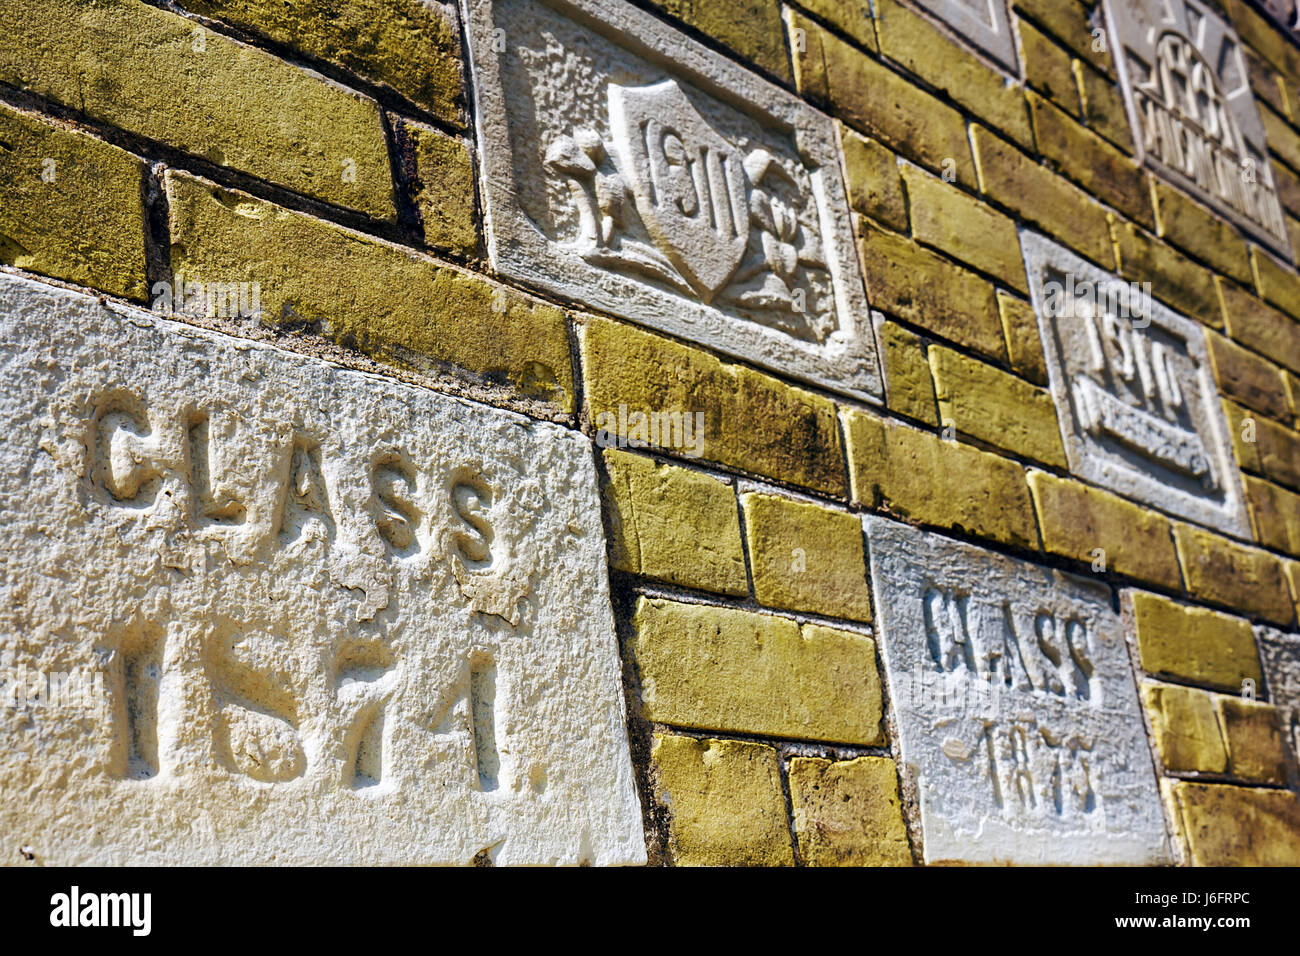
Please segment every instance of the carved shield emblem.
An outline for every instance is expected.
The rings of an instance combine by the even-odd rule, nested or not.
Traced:
[[[740,264],[748,242],[749,215],[743,155],[713,129],[673,79],[645,87],[627,88],[612,84],[609,89],[611,134],[623,173],[634,197],[636,208],[656,244],[706,302],[726,285]]]

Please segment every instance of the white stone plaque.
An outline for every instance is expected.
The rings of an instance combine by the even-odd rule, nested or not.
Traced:
[[[1156,864],[1168,860],[1166,837],[1157,784],[1121,623],[1104,586],[874,516],[865,519],[883,655],[905,775],[919,802],[926,862],[1042,864]]]
[[[950,24],[959,35],[982,50],[1013,73],[1017,68],[1015,45],[1004,0],[917,0],[918,5]]]
[[[504,274],[547,291],[847,394],[878,401],[882,386],[840,166],[837,133],[829,117],[630,4],[580,0],[465,0],[482,166],[489,250],[494,266]]]
[[[1269,701],[1278,707],[1284,735],[1294,760],[1300,756],[1300,635],[1285,633],[1269,627],[1257,626],[1256,631]]]
[[[563,428],[181,325],[11,276],[0,276],[0,520],[6,543],[0,555],[0,836],[13,853],[25,846],[38,862],[55,864],[420,863],[639,863],[646,859],[641,816],[632,774],[592,455],[586,439]]]
[[[1201,0],[1106,0],[1105,6],[1114,55],[1140,161],[1218,211],[1264,245],[1292,262],[1293,255],[1268,156],[1265,130],[1255,102],[1240,41],[1222,17]]]
[[[1224,415],[1209,362],[1202,328],[1152,299],[1146,286],[1124,282],[1037,233],[1021,231],[1021,241],[1032,298],[1046,354],[1050,383],[1071,472],[1082,478],[1172,514],[1233,534],[1249,537],[1250,528]]]

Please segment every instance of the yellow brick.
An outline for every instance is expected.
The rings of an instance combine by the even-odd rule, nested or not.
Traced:
[[[1249,412],[1226,400],[1223,405],[1229,412],[1229,420],[1239,461],[1242,467],[1256,472],[1293,489],[1300,490],[1300,434],[1289,427]]]
[[[1264,300],[1288,313],[1293,318],[1300,318],[1300,278],[1292,267],[1280,265],[1270,256],[1257,247],[1251,246],[1251,261],[1255,286],[1258,293]],[[1294,370],[1294,360],[1286,361],[1278,357],[1281,362]]]
[[[1036,548],[1037,538],[1032,508],[1023,469],[1012,461],[936,435],[890,422],[863,412],[844,410],[842,416],[850,462],[853,499],[858,503],[930,525],[959,530],[1020,547]]]
[[[1035,312],[1030,304],[999,291],[997,299],[1011,367],[1019,374],[1035,384],[1046,386],[1048,382],[1047,366],[1040,333]]]
[[[1168,519],[1157,513],[1140,507],[1114,494],[1074,481],[1031,469],[1028,476],[1045,551],[1102,568],[1098,559],[1104,559],[1105,570],[1112,571],[1143,581],[1173,589],[1180,587],[1181,581]]]
[[[1030,18],[1067,46],[1076,54],[1089,62],[1100,71],[1108,74],[1112,72],[1108,50],[1109,36],[1105,37],[1105,44],[1098,44],[1095,30],[1100,23],[1095,24],[1089,20],[1087,6],[1077,0],[1016,0],[1015,9],[1019,13]],[[1022,31],[1026,27],[1022,18],[1020,25]]]
[[[789,780],[796,834],[803,862],[813,866],[911,866],[912,860],[898,792],[897,773],[893,759],[869,756],[845,761],[797,757],[789,762]]]
[[[1083,117],[1089,128],[1128,154],[1133,153],[1133,141],[1131,127],[1128,121],[1122,96],[1114,80],[1097,71],[1082,61],[1074,60],[1072,66],[1079,86]]]
[[[891,151],[839,123],[846,177],[846,185],[851,206],[857,212],[901,232],[908,229],[908,215],[896,157]]]
[[[1247,501],[1250,509],[1256,540],[1265,547],[1286,552],[1300,558],[1300,495],[1272,483],[1247,475],[1243,475]]]
[[[1252,629],[1248,621],[1206,609],[1180,604],[1156,595],[1138,591],[1124,591],[1123,596],[1125,615],[1136,635],[1141,668],[1148,673],[1166,675],[1237,693],[1246,678],[1262,685],[1260,663]]]
[[[1235,458],[1240,468],[1262,474],[1263,468],[1259,453],[1258,433],[1261,421],[1267,421],[1231,401],[1225,399],[1221,402],[1227,420]]]
[[[1223,4],[1234,27],[1242,38],[1269,62],[1285,73],[1290,73],[1293,79],[1300,75],[1300,57],[1282,32],[1270,21],[1255,12],[1242,0],[1224,0]]]
[[[1169,780],[1168,785],[1177,810],[1175,828],[1187,847],[1191,863],[1200,866],[1300,866],[1300,805],[1295,794],[1287,791]]]
[[[705,474],[657,462],[647,457],[610,449],[603,453],[609,477],[608,493],[612,565],[616,569],[677,585],[733,595],[749,594],[735,491],[729,484]]]
[[[1211,363],[1220,391],[1255,410],[1284,421],[1290,418],[1285,383],[1278,367],[1216,333],[1208,330],[1206,336]]]
[[[1277,72],[1265,59],[1246,46],[1244,49],[1250,78],[1251,87],[1257,97],[1267,103],[1288,120],[1292,119],[1290,103],[1286,86]]]
[[[871,606],[860,517],[768,494],[750,493],[741,496],[755,596],[760,604],[770,607],[865,621],[871,620]]]
[[[725,363],[708,353],[623,323],[591,316],[580,326],[585,394],[594,421],[604,415],[611,424],[618,422],[620,405],[643,414],[677,412],[705,415],[699,450],[703,458],[752,473],[842,496],[846,490],[845,464],[839,441],[833,402],[738,364]]]
[[[690,866],[763,866],[792,865],[794,861],[779,773],[779,759],[774,748],[752,743],[724,740],[702,740],[672,735],[655,735],[651,758],[656,797],[668,814],[669,851],[675,864]]]
[[[906,187],[913,237],[920,242],[936,247],[951,256],[995,277],[1009,286],[1027,295],[1028,286],[1016,228],[1013,221],[958,188],[910,164],[901,167],[903,182]]]
[[[736,52],[746,61],[789,83],[792,78],[781,19],[781,6],[779,0],[730,0],[724,4],[709,0],[650,0],[655,6]]]
[[[573,410],[574,392],[565,316],[561,309],[507,290],[475,275],[305,215],[171,171],[165,183],[170,204],[171,266],[189,282],[259,282],[265,323],[318,328],[328,339],[393,365],[425,374],[440,374],[447,365],[467,370],[481,386],[507,386],[524,398],[550,403],[565,411]]]
[[[415,161],[415,174],[411,199],[419,212],[427,245],[450,250],[467,257],[476,253],[478,240],[475,222],[475,196],[473,163],[466,142],[424,125],[408,122],[401,125],[405,136],[409,138]]]
[[[1028,147],[1033,142],[1020,88],[1007,84],[1003,75],[985,64],[967,49],[950,40],[926,19],[894,0],[874,0],[876,11],[876,29],[880,52],[901,65],[1016,142]]]
[[[869,297],[873,306],[949,340],[999,359],[1006,359],[1006,350],[993,284],[905,238],[864,223],[861,245],[863,266]]]
[[[460,62],[460,40],[454,10],[440,4],[409,0],[335,0],[326,6],[314,0],[190,0],[185,7],[193,12],[220,19],[356,73],[392,89],[447,122],[461,125],[459,105],[463,84]]]
[[[1044,34],[1029,24],[1022,21],[1019,27],[1020,57],[1024,67],[1026,82],[1032,87],[1075,116],[1081,115],[1077,80],[1073,69],[1071,56]]]
[[[748,611],[641,597],[632,620],[634,635],[631,645],[641,683],[644,716],[650,721],[717,732],[729,732],[864,745],[883,744],[881,692],[873,639],[860,634],[812,624],[800,626],[793,619]]]
[[[1212,273],[1130,223],[1114,219],[1112,226],[1116,261],[1121,275],[1130,281],[1151,282],[1153,295],[1184,314],[1197,319],[1210,327],[1219,328],[1224,324],[1214,277]]]
[[[804,30],[804,50],[794,49],[796,83],[800,93],[828,102],[841,119],[917,163],[940,174],[948,168],[960,183],[974,187],[975,177],[963,119],[958,112],[861,52],[790,10],[788,22],[792,31]]]
[[[936,345],[929,349],[928,356],[934,379],[941,422],[955,426],[958,432],[1024,457],[1065,469],[1067,465],[1053,399],[1046,390],[1032,385],[1013,375],[949,349]]]
[[[1274,182],[1280,200],[1283,205],[1293,216],[1300,215],[1300,177],[1281,163],[1274,162],[1270,164]]]
[[[396,216],[386,140],[377,104],[277,58],[197,25],[194,21],[135,0],[43,0],[37,14],[26,0],[0,0],[0,80],[78,110],[91,118],[302,193],[392,222]]]
[[[1292,416],[1296,420],[1296,424],[1300,426],[1300,377],[1285,370],[1283,375],[1288,395],[1288,399]]]
[[[1164,769],[1174,772],[1200,772],[1220,774],[1227,770],[1227,755],[1212,695],[1206,691],[1174,685],[1145,681],[1141,685],[1143,703],[1151,723],[1153,735]]]
[[[930,425],[938,425],[939,421],[932,379],[923,341],[920,337],[892,321],[883,320],[878,323],[877,336],[880,346],[886,389],[886,404],[892,410]]]
[[[1265,105],[1259,109],[1270,151],[1294,170],[1300,170],[1300,136],[1280,117]]]
[[[1233,776],[1254,782],[1282,785],[1287,782],[1287,752],[1277,708],[1266,703],[1236,697],[1219,695],[1214,701],[1228,746],[1230,772]]]
[[[1175,541],[1189,593],[1198,598],[1263,618],[1286,628],[1295,620],[1295,610],[1281,561],[1267,552],[1246,546],[1194,526],[1179,523],[1174,528]]]
[[[1150,230],[1155,225],[1146,174],[1130,158],[1078,123],[1058,108],[1035,94],[1028,93],[1038,151],[1050,164],[1090,193]]]
[[[1067,243],[1086,256],[1107,269],[1114,263],[1106,211],[1077,188],[981,127],[972,125],[972,138],[981,190],[993,200],[1010,208],[1032,224]]]
[[[126,298],[144,300],[148,293],[145,262],[145,216],[142,199],[143,163],[131,154],[89,136],[59,128],[37,117],[0,105],[0,263],[83,285]]]
[[[1250,264],[1247,244],[1225,220],[1196,203],[1179,191],[1160,180],[1152,179],[1157,221],[1157,235],[1208,263],[1217,270],[1241,283],[1251,282]]]
[[[1238,342],[1294,370],[1300,371],[1300,323],[1233,284],[1221,280],[1217,282],[1222,310],[1228,334]]]
[[[875,30],[875,23],[871,7],[871,0],[803,0],[800,5],[806,10],[830,24],[860,45],[874,52],[878,49]]]
[[[1300,614],[1300,561],[1285,561],[1285,567],[1292,596],[1297,606],[1297,613]]]

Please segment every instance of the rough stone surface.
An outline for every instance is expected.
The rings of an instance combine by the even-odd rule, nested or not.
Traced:
[[[979,48],[1009,70],[1016,71],[1015,44],[1006,7],[1003,0],[973,3],[968,0],[919,0],[920,5],[951,25],[956,33]]]
[[[1040,864],[1158,864],[1168,858],[1159,794],[1120,621],[1103,586],[869,515],[866,522],[883,656],[897,722],[904,773],[918,790],[925,861]]]
[[[886,319],[882,313],[876,312],[873,316],[885,377],[887,405],[891,410],[936,427],[939,421],[933,381],[923,338],[897,323]]]
[[[8,386],[0,411],[7,439],[0,457],[0,518],[8,540],[25,542],[0,556],[0,660],[16,705],[1,708],[0,836],[50,864],[467,863],[483,851],[497,863],[638,863],[646,859],[640,809],[632,775],[593,461],[586,439],[559,427],[375,378],[11,277],[0,277],[0,369]],[[94,688],[71,703],[30,699],[13,675],[94,675]]]
[[[501,273],[586,304],[848,394],[878,400],[882,387],[842,177],[836,130],[831,119],[632,5],[585,0],[474,0],[467,5],[490,256]]]
[[[803,863],[814,866],[910,866],[913,862],[901,809],[896,766],[893,759],[869,756],[845,761],[800,757],[791,759],[788,773],[796,834]]]
[[[1260,662],[1249,623],[1242,619],[1206,609],[1180,604],[1159,596],[1129,589],[1121,593],[1125,617],[1136,638],[1141,668],[1150,674],[1162,674],[1237,693],[1245,681],[1261,682]]]
[[[1046,238],[1026,230],[1021,237],[1033,300],[1047,354],[1050,379],[1071,471],[1084,479],[1163,510],[1232,533],[1248,536],[1250,527],[1201,328],[1153,300],[1134,295],[1131,287]]]
[[[1296,612],[1283,561],[1269,552],[1246,546],[1191,525],[1177,524],[1174,529],[1174,537],[1188,592],[1198,598],[1256,616],[1274,624],[1288,626],[1295,620]]]
[[[1214,702],[1227,744],[1231,775],[1254,782],[1281,785],[1287,782],[1287,753],[1278,708],[1255,700],[1219,695]]]
[[[427,126],[409,122],[403,125],[412,142],[416,166],[416,175],[412,185],[412,199],[420,213],[426,245],[450,249],[466,256],[473,255],[477,248],[478,238],[475,223],[475,195],[473,166],[469,149],[464,141]]]
[[[1295,793],[1285,790],[1261,789],[1227,785],[1169,781],[1168,786],[1175,815],[1175,828],[1186,846],[1190,863],[1200,866],[1300,866],[1300,804]]]
[[[1278,709],[1284,737],[1294,759],[1300,757],[1300,636],[1289,634],[1267,627],[1257,627],[1256,631],[1269,699]]]
[[[1226,772],[1228,759],[1212,694],[1199,689],[1145,681],[1141,688],[1143,701],[1151,723],[1152,733],[1164,770],[1175,772],[1201,772],[1219,774]]]

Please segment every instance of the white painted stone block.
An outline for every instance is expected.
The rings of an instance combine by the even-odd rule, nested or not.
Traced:
[[[926,862],[1045,864],[1158,864],[1169,858],[1156,779],[1120,618],[1105,586],[874,516],[865,517],[883,660],[896,723],[904,777],[918,796]]]
[[[816,384],[878,402],[883,392],[841,169],[837,133],[831,120],[799,99],[628,3],[593,0],[465,0],[490,256],[503,274],[583,305],[609,312]]]
[[[255,344],[209,333],[15,277],[0,275],[0,519],[5,541],[0,560],[0,838],[48,863],[466,863],[485,849],[496,863],[639,863],[646,859],[640,809],[633,782],[592,452],[585,438],[565,429]]]
[[[1256,631],[1269,701],[1278,707],[1284,734],[1293,756],[1300,757],[1300,635],[1286,633],[1264,626],[1256,626]]]
[[[1159,303],[1134,283],[1126,283],[1039,234],[1022,229],[1021,241],[1033,303],[1046,355],[1050,382],[1070,470],[1081,478],[1161,510],[1231,534],[1250,537],[1250,526],[1225,418],[1209,361],[1202,327]]]

